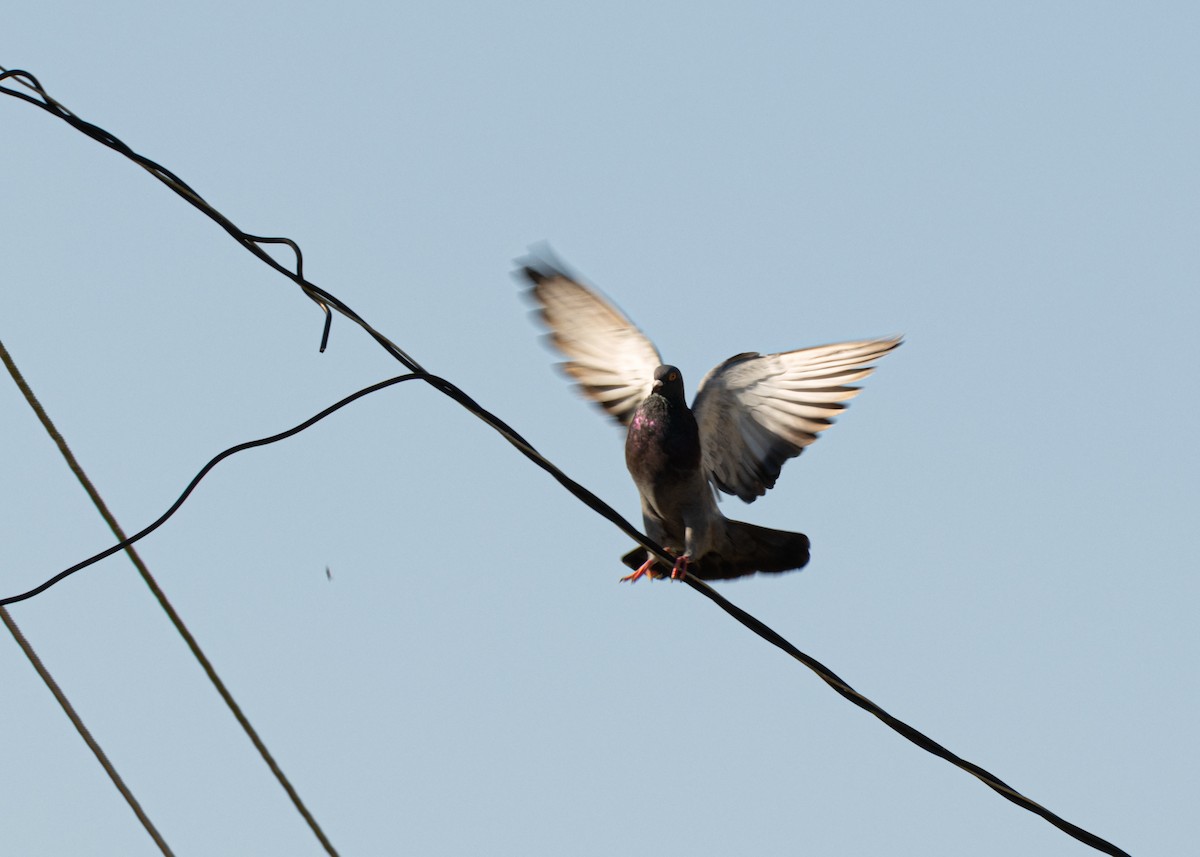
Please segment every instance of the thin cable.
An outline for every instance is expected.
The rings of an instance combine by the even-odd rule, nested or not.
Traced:
[[[40,97],[35,98],[20,91],[0,86],[0,92],[19,99],[43,110],[66,122],[82,133],[133,161],[206,216],[215,222],[242,246],[262,261],[297,284],[305,294],[319,306],[326,315],[320,350],[325,351],[331,324],[330,306],[360,326],[390,354],[410,370],[416,372],[423,371],[422,367],[394,343],[372,327],[346,304],[312,283],[303,276],[303,258],[299,245],[290,238],[256,236],[242,230],[208,203],[189,185],[171,171],[134,151],[122,141],[102,128],[81,119],[49,95],[31,73],[21,70],[9,70],[0,65],[0,80],[11,79]],[[293,270],[276,261],[261,245],[282,244],[292,249],[295,262]]]
[[[0,81],[10,77],[41,96],[40,100],[0,85],[0,91],[28,102],[60,118],[87,135],[133,160],[218,224],[248,250],[293,281],[326,311],[331,306],[360,326],[390,354],[415,373],[402,379],[419,378],[455,401],[498,432],[532,462],[549,473],[571,493],[669,565],[675,560],[586,488],[573,481],[539,453],[513,429],[450,382],[425,372],[419,364],[334,296],[302,277],[302,259],[298,245],[286,238],[261,239],[241,231],[169,170],[138,154],[108,132],[77,117],[48,95],[32,75],[23,71],[9,71],[0,66]],[[692,585],[753,631],[794,656],[847,698],[874,714],[893,729],[928,750],[975,775],[1010,800],[1039,815],[1078,840],[1111,855],[1129,857],[1121,849],[1053,815],[980,768],[959,758],[859,695],[817,661],[808,657],[758,620],[726,601],[705,585],[688,578]],[[292,248],[297,260],[296,272],[284,268],[257,245],[262,242],[283,243]],[[0,605],[31,597],[71,573],[122,548],[117,546],[61,573],[35,590],[10,599],[0,599]],[[200,477],[196,478],[166,516],[129,541],[134,541],[158,526],[181,504]],[[225,456],[248,446],[231,448],[210,463],[209,468]],[[328,335],[329,321],[327,316],[324,337]],[[927,745],[915,740],[914,735],[924,739]],[[249,445],[274,441],[269,439]]]
[[[119,552],[136,543],[156,530],[174,515],[195,489],[201,480],[220,462],[238,452],[284,440],[311,426],[338,410],[364,396],[393,385],[421,377],[415,374],[407,374],[383,381],[358,391],[292,428],[272,436],[235,445],[216,455],[205,464],[176,500],[159,518],[143,529],[112,546],[62,571],[35,587],[18,595],[0,598],[0,607],[27,600],[40,594],[75,573]]]
[[[911,726],[891,715],[869,699],[858,692],[818,661],[804,653],[764,623],[727,600],[702,581],[689,576],[684,581],[746,627],[809,668],[843,697],[872,714],[892,729],[919,747],[970,773],[999,794],[1015,804],[1040,816],[1051,824],[1087,845],[1114,857],[1131,857],[1128,853],[1111,843],[1067,821],[1023,795],[986,770],[958,756]]]
[[[116,770],[103,750],[95,740],[70,702],[7,610],[0,605],[0,617],[38,674],[49,689],[77,731],[91,750],[104,770],[159,849],[167,857],[173,857],[173,853]]]
[[[285,792],[328,854],[337,857],[336,851],[241,709],[190,631],[132,545],[128,543],[124,549],[134,566],[225,702]],[[16,365],[4,344],[0,340],[0,359],[64,459],[119,542],[127,542],[126,535]],[[45,678],[57,697],[58,693],[47,674]],[[82,725],[78,724],[85,739],[91,742]],[[142,817],[140,809],[134,804],[135,811]],[[104,766],[108,762],[98,753]],[[9,626],[16,636],[15,626]],[[157,834],[150,828],[157,841]]]

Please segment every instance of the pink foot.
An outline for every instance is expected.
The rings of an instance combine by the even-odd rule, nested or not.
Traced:
[[[677,558],[671,574],[671,580],[683,580],[686,576],[690,560],[687,555],[682,555]]]
[[[632,574],[622,577],[619,582],[624,582],[628,581],[632,584],[642,577],[645,576],[653,579],[651,569],[655,562],[655,558],[650,558]]]

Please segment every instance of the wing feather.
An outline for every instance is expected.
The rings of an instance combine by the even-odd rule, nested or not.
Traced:
[[[582,392],[624,425],[628,423],[637,407],[651,391],[654,371],[663,362],[655,346],[618,308],[599,294],[547,262],[539,260],[528,264],[519,271],[531,285],[529,293],[539,306],[538,315],[549,330],[548,340],[568,359],[561,368],[576,381]]]
[[[701,433],[702,462],[709,479],[719,489],[750,503],[774,486],[784,463],[817,439],[846,406],[842,403],[859,394],[859,388],[850,385],[867,377],[875,370],[871,363],[902,344],[900,336],[822,346],[769,355],[742,353],[715,367],[701,383],[692,407]]]

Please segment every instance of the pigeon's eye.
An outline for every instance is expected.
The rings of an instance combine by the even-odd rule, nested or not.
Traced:
[[[670,372],[668,375],[668,381],[672,382],[677,381],[679,376],[677,372]]]

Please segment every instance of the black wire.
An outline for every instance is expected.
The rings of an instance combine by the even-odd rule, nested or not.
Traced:
[[[1127,853],[1115,845],[1069,822],[1025,796],[986,770],[956,755],[943,746],[906,723],[891,715],[869,699],[855,690],[818,661],[804,653],[760,620],[728,601],[705,583],[687,576],[684,581],[750,630],[807,666],[843,697],[871,714],[916,745],[977,777],[983,783],[1013,803],[1040,816],[1051,824],[1087,845],[1114,857],[1131,857]]]
[[[64,570],[37,586],[21,594],[0,599],[0,607],[24,601],[40,594],[73,574],[131,546],[156,530],[175,514],[205,476],[220,462],[238,452],[284,440],[304,430],[356,400],[379,390],[420,377],[416,374],[406,374],[383,381],[357,391],[294,427],[271,436],[238,444],[223,451],[209,460],[189,483],[175,502],[155,521],[143,529],[103,551]]]
[[[340,300],[303,277],[301,248],[291,239],[258,237],[243,232],[172,172],[135,152],[109,132],[80,119],[48,95],[31,73],[18,70],[8,71],[0,67],[0,81],[12,77],[39,93],[41,100],[0,85],[0,91],[38,107],[64,120],[83,133],[134,161],[219,225],[250,252],[293,281],[326,312],[321,347],[323,352],[329,335],[331,306],[356,323],[412,372],[362,389],[294,428],[274,436],[233,446],[212,459],[197,475],[170,509],[150,526],[121,543],[62,572],[29,592],[0,600],[0,607],[35,596],[73,573],[123,549],[151,533],[175,513],[199,482],[218,462],[239,451],[286,439],[362,396],[404,381],[419,379],[439,390],[497,431],[532,462],[550,474],[571,493],[666,563],[674,564],[674,558],[628,523],[613,509],[542,456],[522,436],[448,380],[426,373],[419,364]],[[703,582],[688,576],[684,581],[753,632],[800,661],[845,698],[877,717],[892,729],[929,752],[974,775],[1004,798],[1038,815],[1081,842],[1114,857],[1129,857],[1126,851],[1046,810],[985,770],[961,758],[864,697],[819,662],[805,654],[768,626],[718,594]],[[290,246],[297,260],[294,272],[281,265],[258,245],[272,243]]]
[[[0,86],[0,92],[22,100],[63,120],[82,133],[119,153],[141,166],[195,208],[215,222],[241,245],[271,267],[295,282],[327,314],[320,350],[325,351],[329,333],[331,306],[358,324],[394,357],[412,371],[423,371],[419,364],[396,345],[373,328],[346,304],[313,284],[303,276],[303,259],[299,246],[290,238],[255,236],[245,232],[209,204],[189,185],[171,171],[133,150],[121,140],[103,129],[78,117],[50,96],[31,73],[21,70],[7,70],[0,66],[0,80],[14,78],[42,97],[34,98],[20,91]],[[262,248],[262,244],[284,244],[292,250],[295,258],[295,271],[281,264]]]

